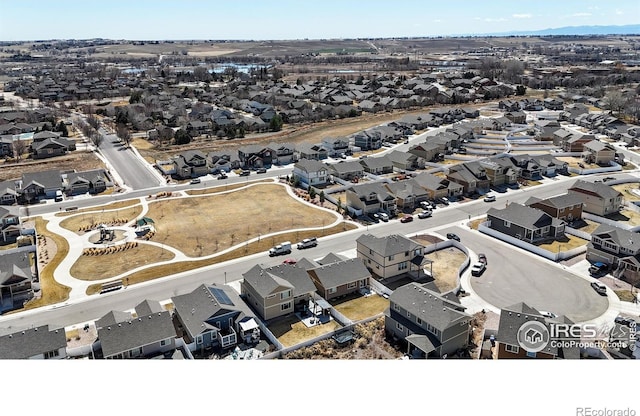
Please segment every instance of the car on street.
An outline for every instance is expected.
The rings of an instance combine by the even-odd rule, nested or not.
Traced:
[[[431,217],[432,215],[432,211],[430,210],[424,210],[418,214],[418,218],[422,219]]]
[[[471,272],[472,276],[479,276],[484,272],[486,268],[486,264],[479,262],[472,265]]]
[[[219,180],[227,179],[229,177],[224,173],[220,173],[217,178]]]
[[[288,264],[293,265],[297,263],[296,259],[288,258],[283,261],[283,264]]]
[[[478,261],[485,264],[486,266],[488,263],[487,258],[485,254],[481,253],[479,253],[478,256]]]
[[[405,223],[407,223],[413,221],[413,216],[409,215],[404,215],[400,220],[400,222]]]
[[[460,237],[453,233],[447,233],[446,235],[447,239],[455,240],[459,242],[460,242]]]
[[[612,181],[610,180],[615,180],[615,178],[613,177],[606,177],[602,179],[603,182]]]
[[[380,219],[384,222],[388,222],[389,220],[389,215],[387,213],[383,212],[379,212],[378,215]]]
[[[256,173],[259,174],[263,174],[267,172],[267,169],[265,168],[261,168],[257,170]]]
[[[492,202],[496,201],[496,196],[494,195],[488,195],[484,197],[484,202]]]
[[[246,170],[242,170],[240,174],[238,175],[241,176],[249,176],[251,172],[252,171]]]
[[[380,216],[376,213],[372,214],[370,214],[369,217],[371,220],[371,221],[375,223],[379,223],[380,221]]]
[[[606,296],[607,295],[606,290],[606,286],[597,282],[593,282],[592,281],[591,286],[598,294]]]
[[[191,179],[190,184],[197,184],[201,183],[201,179],[199,178],[193,178],[195,179]]]

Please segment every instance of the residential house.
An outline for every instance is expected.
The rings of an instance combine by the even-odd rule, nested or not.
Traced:
[[[317,291],[322,297],[328,301],[338,297],[341,297],[369,287],[371,275],[369,271],[360,258],[343,260],[323,265],[306,271],[313,282]]]
[[[534,197],[529,198],[525,203],[526,206],[539,209],[545,212],[555,218],[569,222],[583,218],[582,217],[582,213],[583,205],[582,198],[575,194],[569,193],[545,199],[541,199]]]
[[[600,224],[591,234],[591,240],[587,246],[586,259],[591,262],[602,262],[617,270],[614,275],[619,278],[623,277],[629,281],[637,282],[640,275],[640,236],[638,233],[623,229],[612,225]]]
[[[272,163],[276,165],[284,165],[292,163],[296,161],[295,152],[295,145],[291,143],[272,143],[267,146],[271,151],[272,157]]]
[[[444,146],[438,143],[431,141],[426,141],[420,144],[414,145],[409,148],[408,153],[415,155],[420,158],[427,162],[435,162],[439,161],[443,159],[446,151]]]
[[[66,174],[66,179],[63,184],[64,190],[69,194],[73,195],[89,193],[96,194],[105,191],[109,182],[107,175],[104,169],[97,169],[93,170],[71,173]]]
[[[277,317],[304,311],[308,308],[309,302],[313,297],[316,287],[308,274],[306,269],[297,265],[282,264],[274,267],[264,267],[260,265],[256,265],[243,274],[243,280],[241,284],[241,293],[252,308],[265,320],[270,320]]]
[[[491,183],[484,167],[477,161],[471,161],[455,165],[449,168],[449,172],[447,175],[447,179],[458,183],[463,186],[464,192],[466,194],[471,194],[479,192],[477,191],[485,192],[489,190]]]
[[[111,311],[96,321],[97,332],[100,349],[93,352],[97,355],[105,359],[124,359],[153,358],[174,351],[175,345],[176,331],[169,311],[164,310],[159,302],[145,300],[135,307],[135,316],[129,312]]]
[[[345,192],[346,196],[346,206],[350,213],[357,215],[366,215],[375,213],[381,211],[387,212],[391,215],[395,215],[397,209],[395,197],[387,191],[385,187],[380,183],[365,183],[348,187]]]
[[[381,279],[386,279],[400,275],[411,274],[417,277],[422,277],[422,267],[430,261],[426,259],[424,252],[424,246],[404,236],[396,234],[383,237],[377,237],[370,234],[363,234],[356,239],[356,243],[357,257],[362,260],[367,268],[375,275]]]
[[[568,163],[560,160],[550,155],[542,154],[530,156],[530,161],[534,164],[538,165],[539,169],[541,175],[549,177],[552,177],[560,173],[565,175],[568,171]]]
[[[174,158],[174,164],[176,168],[176,176],[181,179],[203,176],[209,173],[207,157],[204,153],[199,150],[190,150],[183,152]]]
[[[186,129],[187,133],[192,137],[197,137],[201,135],[208,135],[212,134],[212,127],[210,123],[206,121],[193,120],[186,124]]]
[[[31,150],[33,158],[36,159],[48,158],[65,154],[69,151],[75,149],[75,144],[73,141],[62,138],[50,139],[52,138],[37,142],[33,142],[31,145]]]
[[[364,176],[364,169],[362,165],[357,161],[353,160],[351,161],[342,161],[328,165],[328,171],[331,176],[335,178],[338,178],[343,180],[350,181]]]
[[[536,120],[534,123],[534,128],[537,132],[536,139],[543,141],[554,141],[554,133],[560,129],[560,123],[556,120]],[[566,130],[562,130],[562,131],[571,134]]]
[[[34,276],[31,264],[33,260],[32,254],[27,251],[13,251],[0,254],[0,310],[4,311],[18,308],[22,308],[24,303],[33,298],[34,294],[32,283]]]
[[[216,152],[209,152],[207,155],[208,164],[210,165],[210,172],[216,174],[220,172],[228,172],[232,170],[239,169],[241,168],[241,163],[237,155],[230,152],[222,151]]]
[[[301,159],[295,163],[292,173],[293,178],[299,179],[301,183],[310,186],[325,186],[329,181],[330,177],[329,177],[327,165],[317,160]]]
[[[516,184],[519,176],[520,169],[516,167],[514,163],[508,158],[493,158],[481,160],[479,162],[484,169],[492,187],[496,187],[507,184],[508,185]]]
[[[234,346],[241,342],[254,342],[260,339],[260,332],[253,313],[232,287],[225,285],[207,285],[203,284],[189,293],[173,297],[172,301],[174,305],[174,323],[190,351],[201,352],[212,349],[225,350]]]
[[[270,148],[260,145],[248,145],[238,148],[238,156],[243,169],[247,169],[270,168],[273,162],[273,153]]]
[[[396,204],[398,208],[405,209],[412,211],[419,202],[429,200],[429,193],[413,179],[399,181],[386,184],[385,185],[389,191],[396,199]]]
[[[29,203],[36,201],[40,198],[54,198],[57,191],[62,191],[62,178],[59,170],[49,170],[45,171],[26,173],[22,174],[20,190],[21,199]]]
[[[463,194],[464,188],[462,184],[428,173],[424,172],[419,174],[412,179],[428,193],[428,199],[434,200],[446,197],[455,199]]]
[[[583,145],[582,159],[589,163],[594,163],[603,166],[608,166],[614,161],[616,152],[614,148],[610,145],[597,140],[593,140]]]
[[[548,342],[542,350],[536,352],[532,351],[527,351],[520,342],[521,338],[520,329],[523,325],[529,322],[538,322],[544,326],[549,334],[550,323],[554,323],[566,325],[571,325],[574,323],[563,315],[552,319],[543,317],[540,312],[523,302],[507,307],[501,309],[497,339],[497,351],[496,355],[498,359],[521,359],[525,358],[548,359],[580,359],[580,350],[578,346],[565,345]],[[573,338],[574,332],[566,336]],[[579,337],[574,340],[577,345]]]
[[[537,161],[533,159],[528,155],[511,155],[510,158],[514,165],[519,169],[519,173],[520,177],[527,179],[540,179],[542,175],[542,169]]]
[[[349,142],[347,139],[339,138],[331,138],[330,137],[322,139],[322,145],[327,151],[328,156],[333,157],[338,157],[345,154],[349,151]]]
[[[359,149],[364,151],[369,150],[374,150],[379,149],[382,145],[383,139],[380,132],[373,130],[369,129],[364,131],[359,132],[352,135],[354,144],[355,147]]]
[[[0,205],[11,205],[17,203],[19,195],[15,181],[5,181],[0,183]]]
[[[67,347],[66,334],[64,328],[50,330],[48,325],[42,325],[12,332],[0,336],[0,359],[4,360],[57,359],[63,359],[67,358],[66,347]]]
[[[395,168],[403,171],[408,170],[422,169],[425,165],[425,160],[414,154],[395,150],[386,155],[386,156],[392,163]]]
[[[368,157],[360,160],[360,163],[363,167],[364,171],[370,173],[374,175],[381,175],[383,174],[392,173],[394,165],[390,158],[387,156],[379,156],[375,157]]]
[[[504,114],[504,117],[508,119],[511,123],[516,124],[526,124],[526,114],[522,111],[509,111]]]
[[[465,348],[469,343],[472,316],[465,312],[465,308],[458,302],[433,291],[417,283],[410,283],[394,290],[389,299],[390,303],[389,307],[385,313],[385,331],[392,336],[407,343],[409,354],[423,358],[434,357],[445,358]]]
[[[565,138],[562,144],[563,150],[566,152],[584,152],[584,145],[589,142],[596,140],[595,136],[590,134],[577,135],[573,134]]]
[[[489,227],[502,233],[522,240],[531,244],[546,240],[558,238],[564,236],[565,222],[548,214],[542,210],[526,206],[516,203],[511,203],[502,209],[492,208],[487,212],[487,219],[489,223]]]
[[[20,219],[19,215],[13,213],[6,208],[0,207],[0,230],[2,234],[2,239],[6,242],[10,240],[13,241],[13,239],[21,234]]]
[[[603,216],[618,212],[623,205],[623,195],[612,187],[603,183],[594,182],[590,182],[582,180],[578,180],[568,190],[569,194],[574,194],[579,196],[584,204],[583,211],[593,214]]]
[[[321,145],[315,144],[304,143],[296,144],[296,157],[299,161],[300,159],[319,160],[325,160],[328,156],[327,149]]]
[[[13,157],[14,144],[14,140],[12,135],[2,135],[4,136],[0,136],[0,157],[6,158],[7,157]]]

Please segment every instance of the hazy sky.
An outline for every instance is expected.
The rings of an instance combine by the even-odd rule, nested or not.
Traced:
[[[144,40],[183,39],[279,39],[429,36],[491,33],[521,30],[535,30],[568,26],[593,25],[620,25],[640,23],[640,1],[636,0],[442,0],[379,0],[225,0],[186,0],[182,1],[116,0],[0,0],[0,40],[76,39],[97,38]]]

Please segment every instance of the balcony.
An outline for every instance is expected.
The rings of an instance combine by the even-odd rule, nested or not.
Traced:
[[[222,348],[226,348],[235,345],[237,342],[237,335],[234,329],[230,327],[230,328],[223,329],[217,332],[217,338],[219,343]]]

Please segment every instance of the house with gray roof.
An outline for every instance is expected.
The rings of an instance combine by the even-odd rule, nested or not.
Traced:
[[[386,212],[391,215],[395,215],[397,210],[396,199],[385,187],[382,183],[375,182],[371,183],[365,183],[351,186],[345,190],[346,202],[346,208],[355,215],[367,215],[382,211]]]
[[[436,292],[416,283],[410,283],[394,290],[389,299],[390,303],[389,307],[385,312],[385,331],[392,336],[404,341],[407,345],[408,353],[415,357],[426,358],[437,357],[442,358],[452,355],[465,348],[469,341],[472,316],[465,312],[465,308],[458,302],[447,298]]]
[[[232,170],[239,169],[241,168],[241,164],[236,152],[220,151],[215,152],[209,152],[207,155],[208,164],[210,165],[211,173],[216,174],[220,172],[228,172]]]
[[[480,160],[479,163],[484,169],[492,187],[497,187],[503,185],[512,185],[517,183],[520,170],[509,158],[499,158],[492,158]]]
[[[327,149],[323,146],[318,144],[300,143],[296,145],[295,155],[297,159],[322,160],[327,159],[328,155]]]
[[[325,186],[328,182],[330,178],[327,165],[326,165],[318,160],[308,159],[303,158],[297,161],[294,165],[292,173],[292,178],[298,178],[302,184],[310,186]]]
[[[26,173],[22,174],[20,189],[21,199],[32,203],[40,198],[54,198],[57,191],[62,191],[63,187],[61,173],[59,170],[48,170],[38,172]]]
[[[525,203],[526,206],[539,209],[545,212],[555,218],[569,222],[583,218],[582,217],[582,213],[583,205],[582,198],[575,194],[569,193],[552,197],[545,199],[541,199],[534,197],[530,197]]]
[[[410,274],[416,277],[423,277],[422,272],[424,266],[431,262],[425,257],[424,250],[424,246],[404,236],[396,234],[383,237],[377,237],[370,234],[363,234],[356,239],[357,257],[363,260],[366,267],[375,275],[382,279],[385,279],[406,274]]]
[[[429,193],[413,179],[403,180],[385,184],[385,186],[388,190],[396,199],[396,204],[398,208],[404,209],[413,210],[418,203],[429,199]]]
[[[558,174],[566,174],[568,171],[568,163],[560,160],[550,155],[541,154],[537,155],[532,155],[529,159],[530,163],[539,165],[540,174],[548,177],[552,177]]]
[[[558,238],[564,236],[565,222],[552,216],[541,210],[516,203],[511,203],[502,209],[492,208],[487,212],[487,218],[490,228],[532,244],[541,241]]]
[[[95,194],[105,191],[107,188],[108,184],[112,184],[109,179],[104,169],[96,169],[94,170],[75,172],[66,174],[66,178],[63,182],[63,186],[66,193],[73,195],[84,194],[88,193]]]
[[[284,165],[292,163],[296,161],[295,152],[295,145],[291,143],[270,143],[267,147],[271,150],[272,154],[272,160],[273,164],[278,165]]]
[[[463,186],[463,193],[468,195],[476,193],[479,191],[488,192],[491,184],[484,167],[477,161],[473,161],[455,165],[449,168],[449,173],[446,175],[448,179]]]
[[[349,140],[345,138],[337,138],[327,137],[322,140],[322,146],[326,148],[328,156],[333,157],[338,157],[347,153],[349,149]]]
[[[0,207],[0,232],[2,235],[2,240],[6,242],[8,241],[12,241],[21,234],[20,217],[7,209],[3,207]]]
[[[348,181],[358,178],[364,177],[364,167],[356,160],[350,160],[348,161],[342,161],[328,165],[328,169],[329,173],[332,177],[337,178]]]
[[[587,250],[586,259],[593,263],[600,262],[607,264],[613,269],[617,269],[616,273],[616,277],[623,277],[629,281],[637,282],[640,275],[640,236],[638,233],[623,229],[612,225],[600,224],[591,234],[591,240],[587,246]]]
[[[393,172],[394,165],[390,158],[386,156],[368,157],[360,160],[360,164],[363,166],[364,171],[376,175],[380,175],[389,173]]]
[[[361,289],[369,287],[371,275],[360,258],[355,258],[328,263],[306,271],[315,285],[317,291],[326,301],[353,293]]]
[[[392,162],[394,168],[401,170],[412,170],[424,168],[425,164],[425,160],[415,154],[399,151],[394,150],[385,156]]]
[[[48,138],[38,142],[33,142],[30,147],[33,159],[37,159],[47,158],[65,154],[76,149],[75,142],[65,138],[59,137],[57,138]]]
[[[547,339],[546,345],[539,351],[527,351],[521,341],[528,334],[521,334],[521,327],[526,324],[531,322],[540,324],[547,329],[546,334],[548,335],[550,331],[550,324],[553,323],[570,325],[574,323],[563,315],[556,318],[546,318],[536,309],[522,302],[501,309],[498,332],[496,337],[497,345],[497,359],[524,359],[528,358],[541,359],[580,359],[580,349],[576,346],[565,346],[554,343]],[[577,343],[580,339],[572,336],[576,334],[567,334],[567,336]],[[541,337],[544,342],[544,332],[538,331],[536,335]]]
[[[233,288],[227,285],[220,285],[214,284],[208,285],[202,284],[189,293],[172,297],[172,301],[174,305],[174,324],[177,328],[189,350],[195,353],[202,353],[206,350],[212,350],[225,351],[235,346],[240,342],[257,342],[261,336],[254,314]]]
[[[0,258],[0,311],[10,310],[23,307],[23,303],[33,298],[34,292],[32,285],[36,272],[32,269],[33,253],[23,250],[1,253]]]
[[[135,307],[135,316],[128,312],[108,313],[96,322],[99,350],[93,353],[106,359],[124,359],[151,358],[172,352],[175,348],[176,333],[170,313],[162,308],[159,302],[146,300]]]
[[[583,147],[583,151],[581,157],[588,163],[595,163],[604,166],[608,166],[614,161],[616,154],[615,148],[609,144],[596,140],[592,140],[592,141],[585,143]]]
[[[188,150],[183,152],[174,158],[174,163],[176,172],[175,175],[181,179],[203,176],[209,173],[209,169],[207,155],[199,150]]]
[[[269,320],[281,316],[287,315],[297,311],[305,311],[316,289],[305,268],[296,265],[283,264],[272,267],[264,267],[260,265],[256,265],[243,274],[243,280],[241,284],[241,293],[245,298],[247,303],[265,320]]]
[[[65,332],[63,328],[59,329],[50,330],[48,325],[40,326],[16,331],[0,336],[0,359],[4,360],[55,359],[64,359],[67,357],[66,350],[67,345]]]
[[[597,215],[604,216],[620,211],[619,210],[623,205],[623,195],[612,187],[604,183],[598,182],[590,182],[582,180],[578,180],[568,190],[569,193],[579,196],[584,204],[582,211]]]
[[[19,196],[18,187],[15,181],[4,181],[0,183],[0,205],[12,205],[17,203]]]

